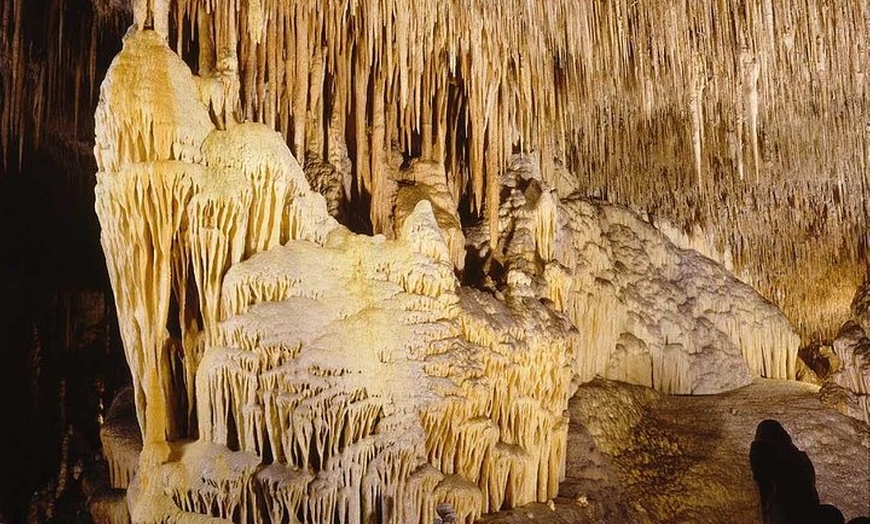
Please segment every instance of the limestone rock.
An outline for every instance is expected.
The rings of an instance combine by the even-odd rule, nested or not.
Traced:
[[[830,409],[818,402],[818,387],[793,381],[756,379],[747,387],[721,394],[698,396],[663,395],[642,387],[600,380],[582,385],[569,403],[571,421],[566,479],[555,502],[555,513],[542,504],[485,516],[483,522],[495,524],[592,524],[616,522],[647,524],[698,522],[741,524],[761,521],[759,494],[752,477],[749,456],[756,425],[766,418],[776,418],[793,435],[795,445],[806,452],[815,467],[815,480],[821,502],[837,506],[848,519],[870,514],[870,464],[865,459],[870,451],[870,427]]]
[[[436,503],[451,503],[458,522],[470,522],[484,511],[549,499],[557,489],[562,469],[567,421],[562,417],[571,376],[569,326],[534,300],[498,301],[485,294],[458,288],[448,249],[428,201],[423,200],[404,221],[398,239],[390,241],[337,231],[321,246],[306,241],[293,241],[232,267],[224,280],[222,346],[208,349],[196,379],[201,439],[254,454],[270,465],[258,476],[268,487],[267,507],[275,518],[287,511],[305,515],[304,522],[361,522],[362,516],[375,512],[386,522],[433,522]]]
[[[823,384],[822,397],[825,402],[846,414],[860,420],[870,423],[870,338],[858,322],[848,321],[841,329],[833,345],[834,352],[842,364],[841,368],[830,376]]]
[[[516,156],[497,184],[492,181],[506,159],[492,154],[508,147],[495,141],[507,118],[484,135],[472,135],[470,183],[474,209],[482,212],[484,143],[488,141],[486,214],[492,230],[471,232],[470,244],[487,256],[488,291],[461,287],[456,276],[465,262],[465,238],[460,226],[457,170],[446,161],[444,140],[423,117],[422,158],[399,172],[387,157],[386,119],[396,117],[379,96],[372,97],[372,129],[358,112],[353,126],[357,141],[354,189],[370,192],[371,226],[386,235],[356,236],[333,219],[338,188],[351,189],[348,151],[333,149],[308,176],[325,187],[330,202],[312,189],[281,134],[262,124],[233,121],[233,86],[195,77],[158,32],[131,31],[104,84],[98,112],[96,206],[125,349],[133,378],[133,398],[143,443],[134,478],[128,446],[105,430],[114,484],[127,487],[131,520],[138,523],[249,521],[260,510],[273,521],[430,523],[447,504],[456,522],[471,523],[483,513],[535,502],[550,505],[565,474],[568,398],[575,384],[599,374],[675,393],[714,393],[748,384],[752,372],[779,378],[793,378],[796,338],[781,313],[713,262],[673,246],[655,229],[622,208],[571,198],[561,203],[529,154]],[[342,144],[347,134],[346,114],[331,115],[328,142]],[[293,145],[301,160],[308,132],[304,118],[293,119]],[[368,73],[354,68],[358,104],[367,109]],[[305,79],[300,80],[292,97],[297,115],[309,112]],[[627,408],[628,416],[611,424],[629,434],[640,412]],[[307,76],[323,62],[307,63],[301,50],[296,74]],[[248,16],[263,26],[262,6],[254,1]],[[215,9],[214,26],[234,25]],[[264,111],[259,117],[278,127],[275,112]],[[375,89],[387,89],[384,77],[375,77]],[[251,93],[260,87],[246,80],[242,88]],[[154,27],[166,29],[162,15]]]
[[[572,197],[560,202],[553,191],[542,179],[533,157],[517,156],[504,178],[497,250],[490,255],[490,273],[499,265],[506,285],[549,299],[557,310],[565,312],[579,331],[582,349],[575,360],[575,372],[582,381],[597,375],[652,387],[668,393],[716,393],[746,385],[753,374],[784,379],[795,378],[798,338],[780,311],[717,264],[696,253],[676,248],[666,237],[625,208]],[[471,243],[485,252],[480,235],[471,234]]]

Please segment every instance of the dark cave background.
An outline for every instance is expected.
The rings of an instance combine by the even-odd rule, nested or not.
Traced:
[[[4,0],[0,9],[0,104],[4,109],[2,126],[6,148],[0,152],[0,324],[0,494],[0,523],[41,522],[52,512],[51,522],[88,521],[71,506],[82,502],[72,495],[81,488],[81,479],[75,479],[72,470],[75,462],[94,465],[99,450],[99,414],[108,408],[114,391],[128,380],[129,372],[123,355],[105,263],[99,241],[99,227],[94,210],[93,112],[98,98],[99,82],[121,45],[121,38],[133,16],[119,2],[96,0]],[[89,56],[97,48],[91,77]],[[18,47],[17,68],[13,58]]]

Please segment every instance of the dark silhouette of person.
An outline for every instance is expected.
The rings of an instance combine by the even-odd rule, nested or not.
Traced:
[[[774,420],[764,420],[758,424],[754,440],[750,449],[750,463],[754,479],[758,485],[761,501],[762,523],[767,524],[799,524],[821,522],[816,519],[816,514],[819,507],[819,496],[815,486],[815,470],[808,456],[794,445],[790,436],[780,423]]]

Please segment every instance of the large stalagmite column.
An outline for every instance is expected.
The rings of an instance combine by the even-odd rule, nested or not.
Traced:
[[[200,159],[199,146],[212,128],[208,115],[196,96],[196,87],[186,65],[169,49],[161,35],[151,31],[137,31],[127,36],[123,50],[114,61],[103,84],[96,116],[96,156],[99,169],[96,193],[96,209],[102,228],[101,238],[115,295],[122,337],[133,377],[137,414],[145,442],[159,442],[179,436],[181,420],[176,407],[172,371],[172,347],[166,327],[172,292],[171,272],[173,248],[183,215],[202,167],[192,163]]]

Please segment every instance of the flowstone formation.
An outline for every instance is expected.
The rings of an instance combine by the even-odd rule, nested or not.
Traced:
[[[246,489],[260,488],[274,522],[286,515],[305,515],[301,520],[315,522],[360,522],[372,517],[384,522],[428,522],[435,517],[436,502],[451,502],[461,522],[470,522],[484,512],[554,497],[562,471],[567,420],[562,417],[571,376],[568,325],[535,301],[514,297],[502,303],[483,293],[457,289],[447,247],[425,200],[407,218],[395,242],[337,231],[321,246],[296,240],[232,267],[224,279],[223,308],[228,320],[221,324],[224,346],[208,349],[197,377],[201,438],[274,458],[274,464],[257,474]]]
[[[499,228],[499,244],[490,252],[479,230],[471,239],[492,274],[502,274],[502,281],[548,300],[557,311],[564,312],[578,330],[581,349],[575,360],[575,373],[581,382],[598,376],[648,386],[667,393],[704,394],[724,392],[748,384],[753,376],[794,380],[799,339],[782,313],[748,285],[744,284],[719,265],[693,251],[679,249],[651,225],[621,206],[598,203],[572,195],[562,200],[542,178],[534,156],[516,155],[502,179],[503,184]]]
[[[166,3],[157,2],[140,12],[104,82],[96,115],[96,209],[132,381],[132,403],[119,401],[102,433],[113,488],[128,489],[129,514],[134,522],[395,522],[435,522],[440,504],[448,504],[459,522],[471,523],[485,513],[553,500],[564,477],[569,421],[565,410],[577,384],[601,376],[679,394],[716,394],[749,384],[754,376],[793,380],[799,339],[781,312],[722,267],[692,251],[676,248],[665,236],[626,208],[559,194],[543,174],[538,155],[488,156],[487,209],[477,226],[463,230],[463,198],[439,134],[423,141],[423,154],[409,159],[386,145],[382,121],[357,130],[385,147],[362,169],[359,141],[353,163],[336,119],[308,115],[325,134],[302,168],[296,161],[310,140],[308,124],[293,120],[295,157],[282,135],[263,124],[237,121],[242,94],[251,92],[232,52],[218,39],[214,63],[201,65],[198,77],[166,43]],[[370,236],[358,234],[339,223],[362,188],[371,192]],[[571,173],[563,165],[551,173],[563,193],[569,192]],[[117,499],[105,499],[102,514],[120,514]],[[134,412],[141,440],[122,427]],[[217,11],[204,24],[229,22]]]
[[[564,471],[567,407],[576,334],[569,323],[533,297],[509,292],[500,300],[482,292],[460,288],[455,274],[456,238],[438,227],[456,216],[434,208],[425,196],[439,193],[437,183],[401,199],[411,210],[402,214],[393,240],[355,235],[331,219],[324,197],[311,191],[301,170],[279,135],[262,125],[219,120],[197,88],[199,81],[156,31],[131,30],[103,85],[97,116],[97,211],[133,386],[135,410],[144,443],[136,475],[131,482],[130,445],[116,443],[112,431],[103,432],[115,487],[126,487],[133,522],[200,522],[203,515],[243,522],[259,518],[297,522],[433,522],[437,503],[450,503],[460,522],[471,522],[482,513],[553,498]]]

